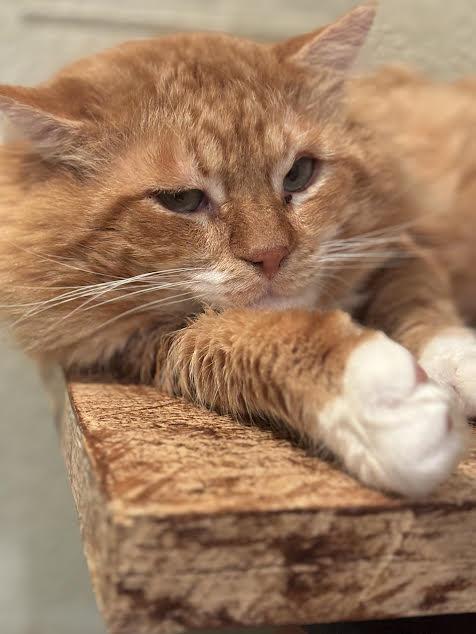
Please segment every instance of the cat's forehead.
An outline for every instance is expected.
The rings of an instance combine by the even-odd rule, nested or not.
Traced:
[[[162,125],[174,130],[181,144],[185,145],[195,164],[203,174],[230,176],[254,170],[258,165],[261,169],[271,167],[291,150],[299,131],[298,118],[288,102],[283,84],[279,77],[273,76],[269,68],[259,56],[256,65],[251,64],[253,60],[245,56],[233,61],[216,53],[214,57],[202,60],[180,59],[163,72],[157,83],[157,103],[150,102],[151,109],[158,106],[162,113]]]
[[[180,156],[179,165],[207,177],[217,177],[227,182],[266,173],[270,176],[276,166],[292,153],[301,132],[299,123],[301,119],[293,105],[292,82],[268,46],[224,35],[195,34],[162,38],[156,41],[133,43],[107,53],[94,66],[95,76],[100,77],[100,67],[104,68],[105,76],[100,85],[111,87],[104,102],[118,131],[123,131],[128,139],[136,130],[139,143],[147,145],[149,156],[158,155],[164,160],[163,147],[170,148],[169,155]]]
[[[176,128],[182,136],[181,141],[194,156],[202,171],[211,172],[233,170],[247,166],[253,170],[253,163],[272,163],[284,153],[292,143],[292,114],[283,104],[277,105],[271,98],[267,101],[257,99],[252,93],[244,91],[234,91],[232,86],[229,91],[224,91],[223,98],[207,100],[199,95],[193,104],[181,105],[175,113]]]

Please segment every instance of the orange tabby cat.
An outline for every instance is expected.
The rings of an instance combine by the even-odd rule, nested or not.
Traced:
[[[435,84],[404,70],[387,69],[361,80],[351,79],[348,72],[372,24],[375,6],[364,4],[326,28],[271,46],[219,34],[187,34],[128,43],[72,65],[35,89],[0,85],[0,108],[10,121],[8,142],[1,148],[0,205],[0,286],[5,312],[21,344],[38,359],[58,361],[69,369],[103,371],[155,383],[158,388],[233,415],[263,416],[281,421],[315,444],[324,443],[349,471],[368,484],[409,495],[426,494],[450,474],[465,447],[465,416],[476,416],[476,337],[463,325],[476,317],[476,219],[474,209],[476,194],[476,86],[469,81],[451,85]]]

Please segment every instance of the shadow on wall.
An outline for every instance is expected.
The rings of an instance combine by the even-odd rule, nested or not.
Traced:
[[[0,532],[0,632],[7,634],[104,634],[103,626],[97,612],[81,548],[76,514],[58,445],[50,409],[35,368],[21,355],[2,342],[0,349],[0,430],[1,437],[0,486],[1,527]]]

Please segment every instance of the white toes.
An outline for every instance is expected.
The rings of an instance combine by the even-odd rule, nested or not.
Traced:
[[[472,331],[463,328],[449,330],[431,340],[423,350],[420,360],[421,364],[432,379],[451,388],[459,400],[466,416],[471,417],[476,416],[476,337]]]
[[[450,474],[458,463],[464,448],[464,417],[456,410],[451,397],[445,389],[431,383],[417,386],[412,396],[403,401],[399,407],[375,413],[376,420],[386,422],[385,428],[380,423],[369,433],[370,445],[380,458],[387,481],[387,486],[395,491],[406,495],[421,496],[428,494]]]
[[[414,359],[408,351],[379,333],[357,348],[350,357],[344,379],[344,394],[327,407],[321,418],[324,440],[343,461],[349,470],[369,485],[412,496],[426,495],[449,476],[459,461],[465,448],[466,427],[464,417],[448,390],[430,381],[424,380]]]
[[[355,350],[349,359],[344,379],[344,388],[349,397],[356,400],[359,406],[364,408],[370,413],[376,408],[397,406],[412,393],[417,382],[417,364],[408,351],[382,334],[378,333]]]
[[[476,415],[476,349],[463,356],[457,365],[454,377],[455,388],[462,400],[464,409],[467,416],[471,417]]]

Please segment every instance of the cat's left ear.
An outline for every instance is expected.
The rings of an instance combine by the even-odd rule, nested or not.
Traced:
[[[279,57],[300,66],[330,71],[342,74],[349,70],[356,59],[366,39],[374,20],[377,7],[377,0],[370,0],[364,4],[358,6],[333,23],[314,32],[293,38],[276,45],[276,51]]]

